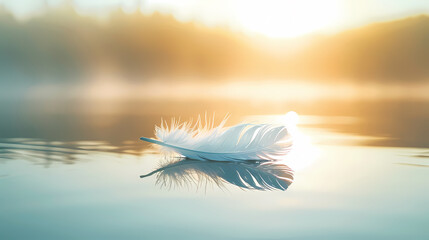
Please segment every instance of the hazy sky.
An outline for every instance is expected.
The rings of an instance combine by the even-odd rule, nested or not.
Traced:
[[[419,14],[429,14],[429,0],[265,0],[261,1],[245,0],[73,0],[0,0],[1,4],[12,11],[18,17],[24,19],[44,11],[48,7],[56,7],[65,2],[71,3],[79,13],[95,15],[105,18],[112,9],[120,7],[126,12],[132,12],[138,9],[143,12],[149,13],[156,11],[173,14],[178,19],[184,21],[196,20],[207,25],[222,25],[252,33],[258,33],[273,37],[294,37],[310,33],[325,32],[333,32],[348,28],[362,25],[376,21],[384,21]]]

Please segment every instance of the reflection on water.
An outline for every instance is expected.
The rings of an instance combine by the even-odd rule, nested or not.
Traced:
[[[26,112],[11,110],[0,121],[0,190],[0,239],[117,239],[119,235],[123,239],[283,239],[287,236],[293,239],[428,239],[427,225],[429,196],[426,185],[429,180],[428,149],[422,147],[428,144],[425,128],[416,131],[426,118],[394,118],[385,128],[377,122],[358,134],[346,134],[353,131],[352,126],[364,128],[369,118],[365,115],[359,120],[326,116],[309,118],[302,114],[302,124],[297,125],[304,135],[309,137],[314,148],[303,147],[304,152],[290,152],[291,159],[286,164],[202,162],[184,159],[167,163],[159,169],[160,155],[138,139],[141,135],[151,135],[160,118],[157,114],[99,113],[63,113],[72,110],[64,108],[64,112],[48,111]],[[407,131],[407,138],[396,141],[400,147],[386,147],[368,146],[368,139],[361,136],[382,137],[382,143],[388,145],[390,140],[401,136]],[[408,119],[417,119],[397,131],[390,131],[391,127],[402,127],[400,123]],[[377,126],[382,127],[376,134],[366,134]],[[314,156],[318,158],[306,165],[304,160]],[[237,119],[232,119],[232,124],[244,119],[244,113]],[[172,112],[177,116],[185,117],[191,114]],[[242,191],[243,189],[281,191]],[[248,112],[261,118],[263,113]],[[188,187],[207,191],[189,191]],[[142,172],[150,176],[140,179]],[[415,148],[405,148],[409,142]],[[167,192],[158,186],[170,188]],[[189,106],[189,111],[199,112]],[[168,112],[173,108],[158,110]],[[282,106],[286,112],[292,109]],[[391,132],[391,135],[377,134]],[[211,185],[215,188],[204,188]]]
[[[361,145],[428,148],[429,141],[429,101],[424,102],[412,101],[340,101],[294,102],[251,102],[219,100],[215,101],[144,101],[120,100],[116,101],[100,100],[57,100],[7,101],[0,101],[0,138],[38,138],[48,141],[107,141],[109,145],[122,146],[124,141],[134,141],[134,150],[141,150],[142,144],[137,139],[142,136],[153,136],[154,125],[159,124],[161,118],[168,119],[172,117],[180,117],[184,119],[196,118],[197,115],[205,112],[210,113],[216,112],[217,122],[228,113],[233,113],[228,124],[232,125],[242,121],[244,117],[250,115],[285,114],[289,111],[295,111],[301,116],[305,116],[301,125],[315,129],[323,129],[356,136],[368,136],[372,138],[358,144]]]
[[[55,141],[51,142],[38,139],[18,138],[13,138],[9,139],[0,139],[0,160],[19,160],[23,159],[26,160],[49,167],[52,163],[57,162],[67,164],[73,164],[93,154],[106,154],[110,153],[121,154],[127,154],[140,155],[141,153],[135,150],[131,143],[120,146],[113,146],[103,141],[81,141],[69,142]]]
[[[424,152],[422,153],[413,155],[414,157],[421,158],[429,158],[429,152]]]
[[[429,167],[429,165],[421,164],[406,163],[399,163],[397,164],[407,166],[422,167]]]
[[[219,187],[223,187],[224,183],[229,183],[243,189],[260,190],[286,190],[293,180],[293,171],[286,165],[281,163],[254,161],[232,162],[206,161],[184,159],[177,161],[172,161],[157,169],[147,174],[141,176],[142,179],[157,173],[157,178],[156,183],[167,188],[177,187],[181,187],[193,184],[199,187],[206,187],[208,183],[213,183]]]
[[[257,161],[235,162],[222,162],[202,161],[187,159],[181,159],[178,161],[171,161],[159,168],[141,177],[142,178],[157,174],[157,179],[156,184],[169,188],[176,187],[181,187],[194,184],[199,188],[212,183],[219,187],[223,188],[224,183],[229,183],[243,189],[264,190],[286,190],[293,180],[293,171],[286,165],[282,163],[265,162]],[[3,139],[0,143],[0,161],[17,160],[26,160],[39,165],[49,167],[56,162],[66,164],[74,164],[83,160],[90,160],[94,158],[101,158],[104,156],[111,158],[112,154],[116,154],[118,158],[122,155],[130,155],[141,156],[145,153],[151,153],[149,148],[139,152],[134,150],[134,146],[130,143],[129,146],[112,146],[107,143],[102,141],[54,142],[48,142],[37,139],[28,139],[16,138],[14,139]],[[0,178],[9,176],[7,175],[0,175]]]

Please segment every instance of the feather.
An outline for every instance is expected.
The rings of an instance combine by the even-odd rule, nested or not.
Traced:
[[[183,186],[189,183],[198,185],[199,186],[209,182],[215,183],[218,187],[223,187],[223,183],[229,183],[243,189],[262,190],[286,190],[293,180],[293,171],[287,166],[283,164],[271,162],[260,162],[256,161],[236,162],[203,161],[187,159],[169,163],[168,164],[140,177],[144,178],[157,173],[157,179],[156,183],[166,187],[179,186]]]
[[[227,128],[224,127],[227,117],[217,127],[213,127],[213,123],[207,122],[202,126],[200,118],[198,118],[197,123],[192,126],[192,122],[185,122],[180,124],[173,119],[170,127],[162,121],[161,126],[156,128],[155,133],[157,139],[154,139],[142,137],[141,140],[156,144],[160,146],[165,150],[175,152],[184,157],[197,160],[230,161],[261,160],[282,160],[291,149],[292,145],[292,138],[285,125],[271,124],[259,124],[243,123]]]

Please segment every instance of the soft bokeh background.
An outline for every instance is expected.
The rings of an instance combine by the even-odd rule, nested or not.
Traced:
[[[280,114],[292,110],[302,114],[359,116],[365,119],[363,123],[337,130],[383,137],[382,145],[399,145],[417,147],[428,147],[429,53],[429,4],[425,1],[274,1],[140,1],[136,0],[124,1],[59,1],[3,1],[0,6],[0,95],[3,115],[1,129],[2,137],[48,137],[56,134],[55,124],[68,124],[62,130],[73,129],[73,134],[62,136],[71,140],[134,140],[138,134],[143,134],[143,125],[137,121],[141,113],[159,116],[186,116],[215,111],[221,116],[229,112],[236,116],[253,113]],[[46,118],[50,113],[56,116],[51,124]]]
[[[324,0],[268,0],[262,1],[240,0],[177,1],[171,0],[0,0],[0,191],[0,239],[275,239],[405,239],[428,239],[428,221],[429,93],[429,2],[425,0]],[[153,170],[165,159],[139,140],[139,136],[154,137],[154,127],[163,118],[180,117],[183,121],[206,113],[218,121],[230,112],[229,125],[244,121],[281,121],[290,110],[300,114],[298,127],[309,144],[296,159],[295,181],[286,192],[246,192],[228,185],[226,192],[216,188],[166,191],[155,186],[155,176],[143,180],[137,177]]]

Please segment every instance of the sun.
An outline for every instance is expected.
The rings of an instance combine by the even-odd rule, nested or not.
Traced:
[[[288,38],[295,37],[315,32],[323,31],[335,27],[340,20],[340,4],[338,0],[326,0],[322,1],[318,0],[270,0],[260,1],[245,0],[236,2],[236,13],[235,20],[239,26],[246,31],[261,34],[275,38]]]

